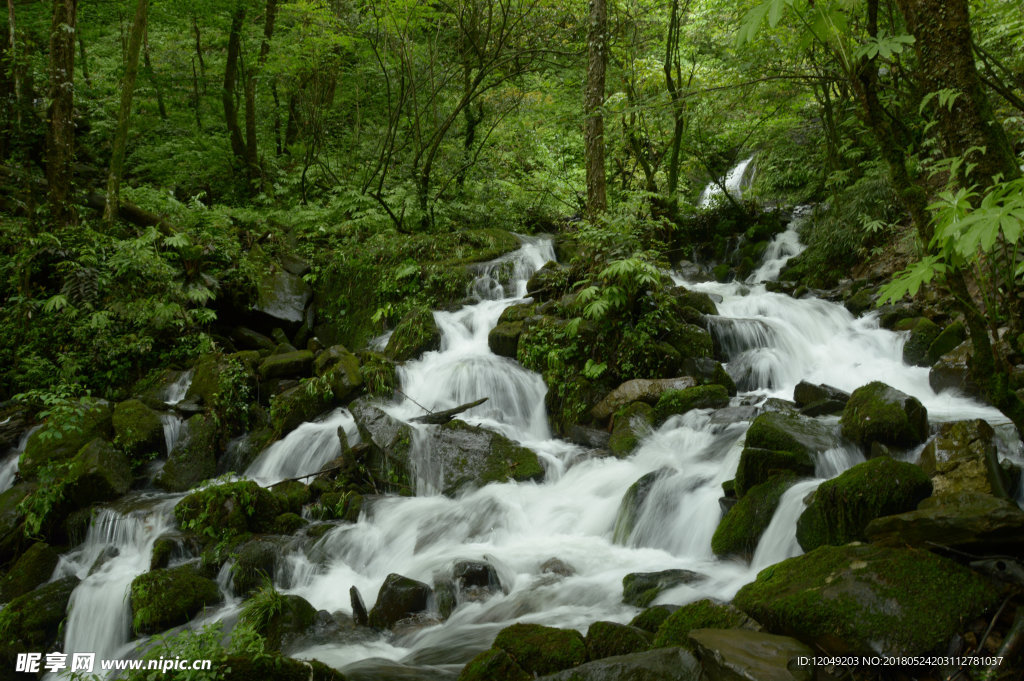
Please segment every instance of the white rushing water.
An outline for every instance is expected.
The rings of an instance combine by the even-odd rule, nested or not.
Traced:
[[[0,464],[0,493],[4,492],[13,487],[19,468],[21,454],[24,452],[29,438],[40,426],[37,425],[22,434],[17,445],[10,450]]]
[[[486,560],[500,575],[503,589],[486,600],[461,602],[448,621],[385,635],[363,632],[287,653],[321,660],[360,680],[401,678],[400,666],[423,668],[417,678],[454,678],[468,659],[490,645],[496,632],[517,620],[581,629],[598,620],[627,622],[637,610],[622,603],[622,578],[629,573],[685,568],[700,575],[694,582],[666,591],[654,602],[683,603],[705,597],[729,599],[763,567],[800,553],[794,530],[805,498],[818,484],[863,460],[863,454],[837,439],[835,447],[817,457],[815,478],[796,482],[785,494],[750,563],[716,559],[709,546],[721,516],[722,483],[734,478],[749,422],[716,417],[705,409],[674,417],[643,439],[635,453],[626,459],[584,456],[583,448],[551,437],[544,409],[545,387],[539,376],[488,350],[487,336],[505,308],[523,299],[527,277],[555,256],[549,238],[527,238],[522,249],[480,268],[472,293],[477,302],[455,311],[434,313],[442,335],[441,347],[400,368],[402,397],[383,406],[392,416],[405,420],[488,396],[489,401],[459,416],[472,423],[495,430],[536,450],[548,471],[543,483],[492,484],[450,499],[436,493],[444,484],[427,467],[416,471],[418,496],[368,499],[358,523],[336,525],[311,546],[286,550],[275,576],[278,589],[305,597],[315,608],[350,615],[349,586],[357,587],[369,608],[388,574],[395,573],[430,583],[450,575],[455,561]],[[786,259],[799,252],[798,222],[771,243],[764,263],[748,282],[683,284],[722,297],[713,332],[729,358],[727,368],[742,387],[736,402],[753,403],[768,397],[790,398],[798,380],[826,383],[848,391],[880,379],[923,400],[932,420],[972,418],[1006,422],[999,412],[954,394],[935,394],[928,385],[927,370],[902,365],[902,336],[880,329],[872,314],[857,320],[839,305],[812,298],[798,300],[766,291],[763,281],[776,277]],[[165,506],[118,515],[109,522],[139,528],[119,534],[97,528],[69,564],[84,577],[103,543],[117,545],[121,553],[102,565],[75,592],[66,650],[116,650],[126,642],[123,594],[133,575],[146,569],[151,541],[169,519]],[[264,485],[313,472],[340,454],[339,427],[352,444],[359,437],[350,412],[342,408],[303,425],[264,451],[245,474]],[[631,525],[616,535],[616,522],[629,487],[646,476],[651,479]],[[88,633],[75,619],[75,610],[110,613],[111,629]],[[424,445],[429,426],[415,427],[413,449]],[[559,575],[543,566],[556,558],[567,568]],[[214,616],[230,619],[238,610],[235,602]]]
[[[122,511],[104,507],[98,511],[92,521],[84,541],[78,548],[62,557],[53,578],[75,575],[83,580],[73,591],[68,607],[64,650],[74,652],[95,652],[98,660],[125,655],[130,647],[132,618],[129,597],[131,582],[137,576],[149,570],[153,545],[156,539],[175,525],[172,510],[180,496],[160,495],[156,497],[141,497],[121,502]]]
[[[708,183],[698,198],[697,207],[704,209],[714,206],[717,202],[725,200],[722,186],[735,200],[741,198],[743,191],[749,187],[752,181],[754,169],[752,162],[755,157],[751,156],[735,166],[723,177],[717,182],[712,181]]]

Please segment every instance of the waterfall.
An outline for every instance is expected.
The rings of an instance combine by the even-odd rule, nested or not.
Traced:
[[[180,496],[153,498],[142,497],[135,500],[134,507],[122,512],[111,508],[100,509],[94,518],[82,545],[62,558],[53,578],[74,574],[83,580],[73,592],[69,603],[63,650],[73,652],[95,652],[98,659],[118,657],[131,637],[131,609],[128,595],[131,583],[135,577],[149,570],[153,544],[158,537],[174,526],[172,510]]]
[[[174,406],[181,402],[185,397],[191,384],[195,370],[190,369],[187,371],[183,372],[170,384],[166,388],[163,397],[165,403],[169,406]]]
[[[342,454],[340,437],[339,429],[344,431],[349,445],[359,443],[359,434],[351,414],[347,409],[337,409],[316,421],[303,423],[285,437],[264,450],[245,472],[246,476],[265,486],[302,475],[315,474],[326,464]]]
[[[707,209],[724,199],[723,185],[730,195],[737,199],[741,198],[743,191],[750,186],[754,169],[752,163],[755,156],[751,156],[735,166],[722,178],[717,182],[709,182],[701,193],[697,203],[698,208]]]
[[[15,479],[19,469],[20,457],[26,447],[29,438],[40,426],[38,425],[31,428],[21,435],[17,446],[10,449],[6,457],[0,464],[0,493],[4,492],[13,487]]]

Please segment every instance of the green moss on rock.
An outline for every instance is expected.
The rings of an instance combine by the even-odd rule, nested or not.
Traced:
[[[310,390],[308,384],[300,384],[275,395],[272,399],[270,405],[270,426],[279,437],[288,433],[303,423],[314,419],[319,415],[331,409],[335,404],[333,393],[316,390]]]
[[[133,480],[130,463],[125,455],[108,442],[98,438],[85,445],[78,453],[72,461],[65,479],[65,498],[75,508],[82,508],[98,502],[116,499],[127,492],[130,488]]]
[[[630,621],[629,625],[651,633],[655,633],[664,621],[669,617],[676,607],[664,605],[657,605],[645,609]]]
[[[587,661],[587,650],[583,636],[578,631],[553,628],[535,624],[518,623],[502,630],[495,639],[493,647],[503,650],[526,672],[535,676],[541,676],[580,665]]]
[[[167,461],[155,481],[158,486],[170,492],[178,492],[187,491],[201,482],[216,475],[216,461],[220,446],[221,435],[217,418],[208,414],[196,414],[187,420],[187,440],[170,453]]]
[[[787,471],[749,489],[746,493],[723,517],[712,538],[712,549],[719,557],[740,557],[750,561],[762,535],[769,525],[783,494],[797,479],[793,473]]]
[[[61,623],[65,620],[67,605],[72,592],[80,581],[77,577],[71,576],[44,585],[15,598],[0,612],[0,646],[20,651],[34,652],[49,650],[57,642]]]
[[[750,627],[754,625],[748,616],[734,606],[709,599],[704,599],[683,606],[672,613],[661,623],[653,639],[652,647],[657,648],[679,646],[692,650],[693,646],[688,637],[690,631],[703,628],[732,629],[743,627]]]
[[[866,450],[870,450],[872,443],[902,447],[909,447],[923,442],[928,434],[927,410],[918,400],[879,381],[875,381],[859,388],[853,392],[845,408],[841,419],[843,435],[860,445]]]
[[[932,493],[932,482],[920,467],[910,463],[895,461],[888,457],[877,457],[851,468],[835,478],[821,484],[797,522],[797,539],[805,552],[826,544],[840,545],[865,538],[864,530],[873,519],[914,510],[920,502]]]
[[[263,360],[259,366],[258,372],[261,380],[265,381],[278,378],[293,378],[309,376],[312,370],[314,355],[310,350],[296,350],[272,355]]]
[[[166,448],[162,423],[158,414],[139,400],[133,399],[118,403],[115,407],[112,416],[112,423],[116,442],[130,458],[134,459],[151,453],[166,454]]]
[[[937,336],[928,348],[927,355],[927,360],[928,366],[935,364],[941,357],[954,350],[967,339],[967,332],[963,323],[959,321],[950,324]]]
[[[59,554],[47,544],[42,542],[38,542],[33,544],[20,556],[7,574],[0,581],[0,603],[7,603],[16,598],[31,591],[40,585],[48,581],[59,561]]]
[[[87,397],[78,400],[68,408],[54,414],[37,430],[28,439],[19,463],[19,474],[26,479],[32,479],[40,467],[51,462],[65,461],[73,457],[88,443],[96,438],[109,438],[112,434],[112,424],[113,410],[106,401]]]
[[[722,385],[712,384],[698,386],[682,390],[668,390],[660,396],[654,410],[654,420],[659,423],[663,422],[670,416],[685,413],[693,409],[721,408],[729,405],[729,395],[728,388]]]
[[[182,530],[192,531],[205,543],[224,541],[231,537],[250,532],[260,532],[269,529],[280,511],[279,503],[273,494],[251,481],[240,481],[206,488],[188,495],[175,506],[174,513]]]
[[[903,361],[908,364],[919,366],[930,366],[934,361],[929,362],[929,348],[941,333],[941,329],[932,321],[922,316],[914,320],[905,320],[898,328],[909,330],[910,334],[903,348]]]
[[[130,596],[133,615],[133,630],[139,634],[153,634],[186,622],[208,605],[213,605],[221,602],[221,594],[216,583],[202,576],[193,565],[184,565],[175,568],[155,570],[136,577],[131,584]]]
[[[229,656],[224,660],[220,674],[223,681],[266,681],[271,679],[275,681],[345,681],[344,675],[317,660],[300,660],[270,654],[256,657],[250,656]]]
[[[741,498],[752,488],[765,482],[777,475],[784,472],[788,472],[800,477],[808,477],[814,474],[815,466],[808,454],[785,451],[777,451],[748,447],[743,448],[734,484],[736,495]]]
[[[973,619],[997,603],[1000,597],[998,589],[965,567],[926,551],[851,544],[843,547],[825,546],[760,571],[756,581],[741,588],[733,602],[772,632],[791,635],[829,654],[905,655],[944,654],[949,639]]]
[[[620,655],[625,655],[643,651],[649,649],[651,645],[651,634],[644,630],[628,625],[604,621],[598,621],[589,626],[585,639],[589,660],[595,660]]]
[[[425,306],[419,306],[414,308],[399,322],[391,336],[385,349],[385,355],[390,359],[400,362],[413,359],[430,350],[435,350],[439,348],[441,335],[430,309]]]
[[[617,457],[622,458],[629,455],[637,446],[641,437],[650,432],[653,421],[654,410],[650,405],[643,402],[633,402],[619,410],[612,418],[612,431],[608,446],[612,453]]]
[[[506,651],[496,648],[492,648],[474,657],[463,669],[459,676],[457,681],[528,681],[534,677],[523,670]]]

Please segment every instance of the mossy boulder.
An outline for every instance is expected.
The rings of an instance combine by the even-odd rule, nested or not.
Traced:
[[[123,452],[104,440],[96,438],[84,446],[72,461],[65,479],[65,499],[75,508],[82,508],[98,502],[114,500],[124,494],[130,489],[133,479],[130,462]]]
[[[317,624],[317,610],[305,599],[296,595],[289,594],[276,596],[279,600],[275,612],[258,624],[256,630],[266,638],[266,644],[269,649],[275,651],[285,650],[297,640],[304,636]]]
[[[271,679],[275,681],[345,681],[344,675],[317,660],[300,660],[276,655],[248,656],[237,656],[233,655],[226,658],[217,678],[227,681],[263,681]]]
[[[9,650],[35,652],[52,650],[59,637],[61,624],[65,620],[67,607],[72,592],[81,581],[76,577],[72,576],[45,584],[10,601],[0,613],[0,644]]]
[[[488,346],[494,354],[515,359],[518,354],[519,337],[524,333],[525,324],[523,321],[499,322],[488,334]]]
[[[629,455],[637,446],[641,438],[652,430],[654,409],[650,405],[643,402],[634,402],[620,409],[612,418],[612,431],[608,446],[612,453],[616,456],[622,458]]]
[[[718,310],[711,296],[706,293],[689,290],[680,286],[670,289],[668,293],[680,303],[684,307],[690,307],[705,315],[718,315]]]
[[[929,385],[936,392],[947,390],[957,390],[966,394],[976,396],[980,394],[979,387],[973,378],[971,369],[972,347],[970,341],[965,341],[949,352],[942,356],[934,363],[929,372]]]
[[[864,531],[869,522],[879,517],[911,511],[932,492],[932,482],[921,468],[913,464],[896,461],[884,455],[854,466],[836,477],[823,483],[818,487],[797,523],[797,538],[803,550],[808,551],[826,544],[839,545],[865,538]]]
[[[972,491],[1008,499],[1013,486],[1005,469],[1000,465],[992,427],[982,419],[942,423],[936,434],[922,450],[920,464],[923,470],[932,477],[935,495],[941,495]]]
[[[377,601],[369,613],[369,626],[379,629],[389,629],[401,620],[427,610],[432,592],[430,586],[422,582],[397,574],[392,573],[388,575],[378,594]]]
[[[334,345],[321,353],[315,360],[315,368],[317,375],[327,382],[334,400],[338,402],[343,402],[354,394],[363,384],[360,360],[357,355],[349,351],[343,345]]]
[[[516,623],[502,630],[494,640],[493,647],[503,650],[527,673],[536,676],[540,676],[575,667],[587,661],[587,650],[583,636],[578,631],[554,628],[536,624]]]
[[[662,571],[642,573],[629,573],[623,577],[623,602],[641,608],[646,607],[662,593],[677,586],[692,584],[703,580],[704,576],[692,571],[683,569],[670,569]]]
[[[394,492],[411,491],[413,483],[412,464],[410,457],[412,447],[413,427],[396,419],[365,398],[360,398],[350,404],[349,407],[359,431],[362,442],[367,443],[370,447],[362,462],[371,478],[378,483],[378,487]]]
[[[567,290],[569,282],[569,269],[553,261],[549,261],[532,275],[526,285],[527,295],[532,297],[537,301],[555,300],[562,296]]]
[[[585,637],[585,642],[589,659],[593,660],[645,651],[651,647],[651,633],[632,626],[602,620],[591,624]]]
[[[38,489],[38,485],[34,483],[22,482],[0,494],[0,562],[6,563],[17,558],[28,544],[24,531],[24,514],[20,509],[21,503]]]
[[[193,367],[193,375],[184,399],[185,403],[216,410],[225,403],[235,399],[240,386],[252,391],[256,387],[257,379],[253,361],[259,359],[259,353],[248,351],[229,355],[212,353],[201,356]]]
[[[284,378],[299,378],[309,376],[312,371],[314,353],[308,350],[293,350],[272,355],[264,359],[259,365],[258,374],[261,380],[266,381]]]
[[[194,565],[183,565],[175,568],[159,569],[138,576],[131,582],[130,597],[133,616],[133,629],[138,634],[153,634],[186,622],[207,606],[218,604],[222,599],[217,583],[203,576]]]
[[[927,498],[921,502],[917,509],[872,520],[864,530],[865,537],[872,542],[889,546],[912,546],[927,549],[941,546],[975,555],[1021,555],[1024,550],[1024,512],[1012,501],[973,491],[968,491]]]
[[[164,467],[155,479],[156,485],[170,492],[178,492],[187,491],[201,482],[216,475],[217,457],[220,450],[221,433],[217,420],[212,414],[196,414],[186,421],[187,434],[185,440],[170,453]]]
[[[752,557],[762,534],[768,527],[784,493],[798,479],[792,472],[785,471],[749,489],[725,515],[720,522],[712,538],[712,549],[719,557],[739,557],[749,561]]]
[[[418,357],[427,351],[440,349],[441,334],[431,310],[424,306],[417,306],[405,315],[395,328],[388,342],[384,352],[389,359],[398,362],[406,361]]]
[[[928,434],[927,410],[918,400],[880,381],[876,381],[854,390],[841,416],[842,434],[862,447],[866,452],[870,452],[872,443],[900,447],[910,447],[925,441]]]
[[[958,321],[950,324],[936,337],[929,347],[927,353],[927,366],[932,366],[948,353],[954,350],[967,339],[967,332],[965,326],[962,322]]]
[[[759,625],[743,612],[731,604],[723,603],[709,599],[703,599],[680,607],[666,617],[657,630],[651,646],[657,648],[679,646],[693,650],[692,642],[687,638],[692,630],[705,628],[728,629],[744,628],[750,630],[759,630]]]
[[[815,653],[810,647],[793,638],[760,632],[729,629],[704,628],[691,631],[688,639],[709,677],[715,679],[750,679],[760,681],[812,681],[815,677],[814,667],[810,664],[800,664],[798,660],[812,657]]]
[[[232,588],[235,594],[243,597],[254,593],[264,584],[265,580],[273,579],[277,568],[279,559],[283,552],[283,547],[276,542],[264,539],[255,539],[244,544],[237,552],[235,562],[231,569]]]
[[[283,325],[292,328],[304,321],[306,307],[312,296],[312,290],[302,277],[283,269],[263,274],[256,283],[256,301],[253,307],[257,319],[266,326],[276,327]]]
[[[314,420],[319,415],[331,409],[336,403],[333,394],[318,390],[309,390],[307,384],[302,384],[287,389],[273,397],[270,404],[270,424],[275,433],[280,436],[288,433],[303,423]]]
[[[592,417],[599,422],[604,422],[623,407],[638,401],[653,405],[657,403],[663,393],[669,390],[681,390],[697,386],[697,380],[689,376],[665,379],[632,379],[621,384],[605,396],[591,411]]]
[[[167,455],[163,430],[163,425],[158,414],[139,400],[133,399],[118,403],[113,410],[112,423],[116,443],[120,446],[129,457],[134,459],[152,453]]]
[[[47,544],[42,542],[36,542],[29,547],[17,560],[7,574],[0,579],[0,603],[6,603],[29,592],[48,581],[59,561],[59,554]]]
[[[825,546],[762,570],[754,582],[743,587],[735,596],[733,603],[757,620],[770,632],[793,636],[827,654],[898,655],[945,654],[949,640],[974,618],[980,616],[999,601],[999,590],[974,572],[954,562],[926,551],[853,544],[841,547]]]
[[[662,623],[678,608],[678,606],[660,605],[656,605],[647,608],[633,618],[629,623],[630,626],[646,631],[653,634],[657,632]]]
[[[107,401],[87,397],[77,400],[65,409],[51,415],[44,424],[29,437],[19,463],[19,474],[26,479],[32,479],[40,467],[48,463],[68,460],[75,456],[85,445],[97,437],[108,439],[112,436],[112,426],[113,410]]]
[[[279,503],[272,493],[251,481],[240,481],[209,487],[189,494],[174,507],[174,514],[182,530],[192,531],[205,543],[216,542],[249,532],[261,532],[269,529],[280,511]]]
[[[781,474],[789,473],[799,477],[812,477],[816,468],[809,454],[786,451],[779,451],[749,447],[743,448],[734,483],[735,494],[740,498],[753,488],[760,485]]]
[[[911,320],[905,320],[896,325],[897,330],[909,330],[909,335],[904,345],[903,352],[903,361],[908,364],[916,366],[929,366],[934,362],[929,362],[929,348],[941,333],[941,329],[935,323],[924,317]]]
[[[657,423],[663,422],[670,416],[685,413],[693,409],[715,409],[729,406],[729,393],[727,387],[715,384],[691,387],[683,390],[668,390],[660,396],[654,410],[654,418]]]
[[[752,423],[746,434],[745,446],[775,451],[782,451],[812,457],[837,445],[837,439],[832,428],[818,420],[783,411],[771,411],[758,416]]]
[[[439,478],[429,481],[439,486],[445,495],[452,496],[465,487],[478,487],[494,482],[521,481],[541,481],[544,476],[544,470],[536,453],[512,441],[499,433],[455,419],[446,424],[430,430],[430,445],[427,449],[428,462],[425,469],[435,471]]]
[[[474,657],[463,669],[458,677],[458,681],[529,681],[535,677],[523,670],[506,651],[496,648],[492,648]]]

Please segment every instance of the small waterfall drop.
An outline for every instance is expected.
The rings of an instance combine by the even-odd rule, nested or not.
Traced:
[[[805,508],[805,499],[824,481],[820,479],[811,479],[797,482],[784,492],[770,523],[762,535],[751,562],[751,568],[754,573],[764,568],[791,557],[799,555],[803,552],[796,538],[796,523]]]
[[[339,430],[343,430],[350,446],[359,442],[359,434],[351,414],[347,409],[337,409],[315,421],[303,423],[285,437],[264,450],[246,471],[245,476],[265,486],[298,476],[317,473],[325,464],[342,454]]]
[[[62,558],[54,577],[76,574],[82,581],[73,592],[69,603],[63,650],[74,652],[95,652],[98,659],[118,657],[131,639],[131,609],[129,599],[130,584],[135,577],[149,570],[153,544],[157,538],[174,526],[172,510],[179,497],[153,499],[139,498],[130,510],[120,511],[110,508],[100,509],[93,519],[84,542],[80,547]]]
[[[24,452],[29,438],[40,426],[38,425],[31,428],[22,434],[17,445],[9,450],[7,456],[0,464],[0,493],[4,492],[13,487],[19,468],[21,454]]]
[[[171,383],[166,387],[163,397],[165,403],[169,406],[174,406],[180,403],[186,396],[194,375],[194,370],[190,369],[181,374]]]
[[[718,182],[709,182],[701,193],[697,203],[698,208],[707,209],[724,199],[723,186],[729,195],[737,199],[741,198],[743,191],[751,185],[754,168],[752,163],[755,156],[751,156],[735,166]]]

